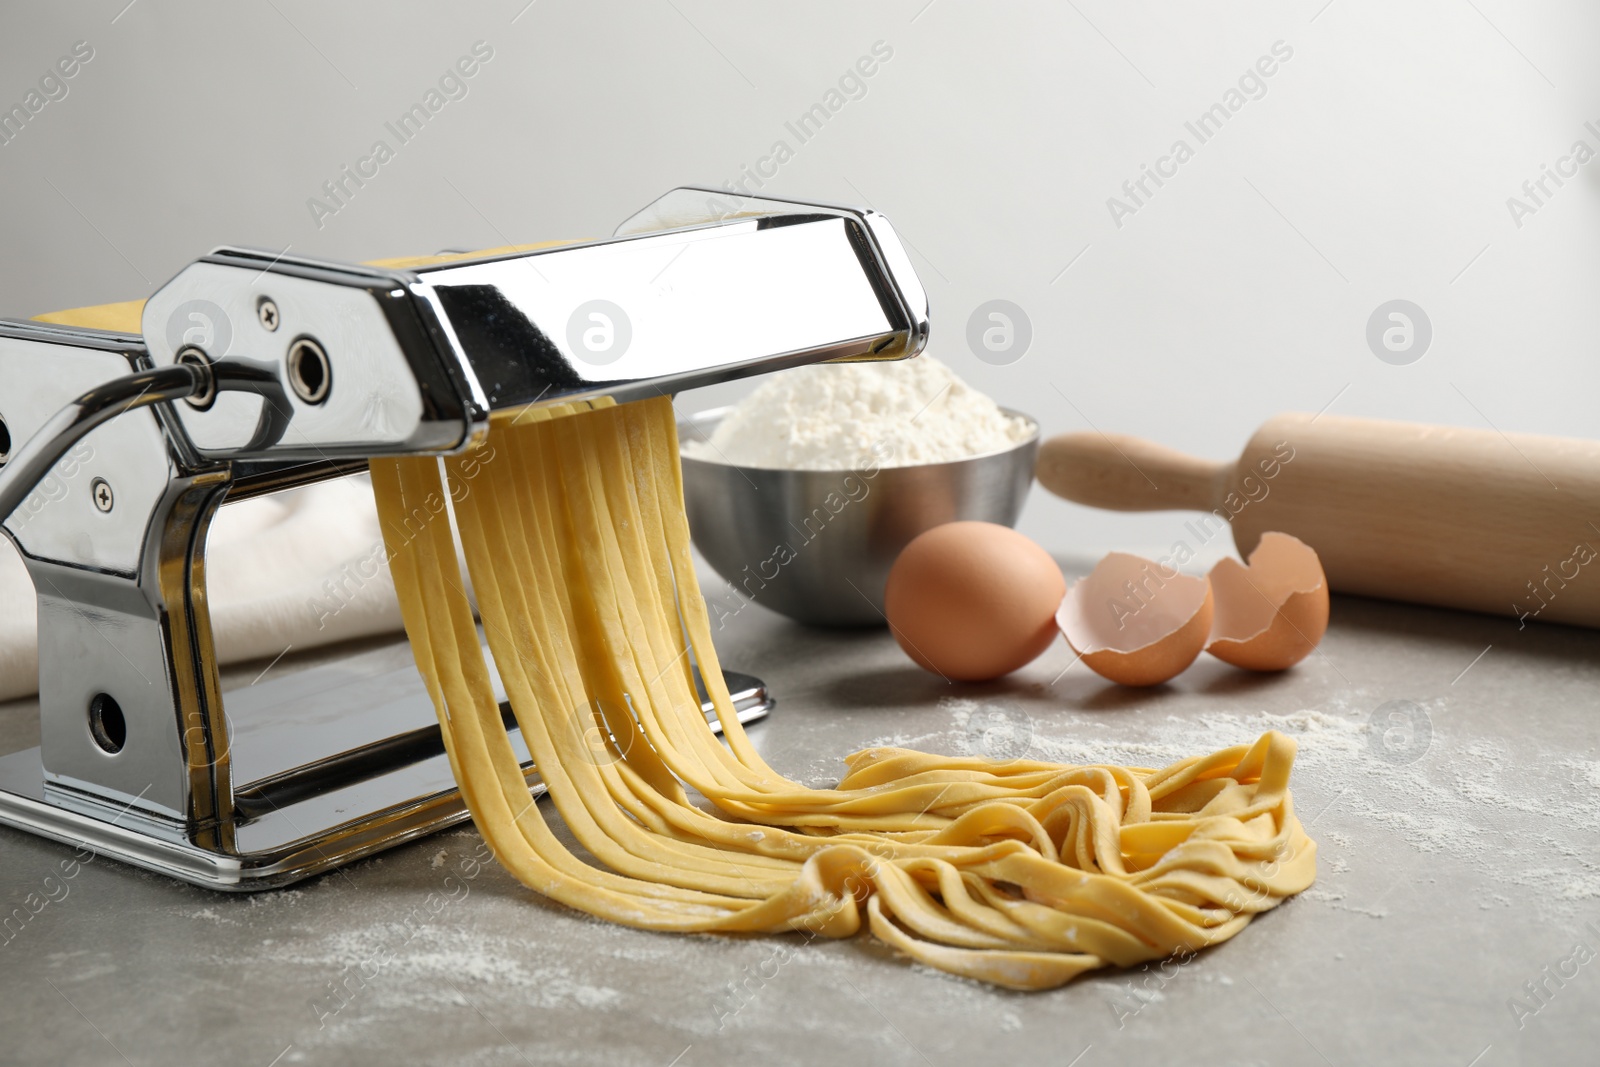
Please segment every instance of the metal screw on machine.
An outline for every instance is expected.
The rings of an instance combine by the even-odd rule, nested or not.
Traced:
[[[278,328],[280,321],[279,309],[272,299],[264,297],[259,300],[257,307],[257,316],[260,323],[268,332],[275,332]]]
[[[97,509],[104,514],[112,511],[114,504],[114,494],[109,484],[104,478],[96,477],[91,484],[91,494]]]

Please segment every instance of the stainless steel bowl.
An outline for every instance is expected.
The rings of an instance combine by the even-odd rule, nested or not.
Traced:
[[[859,469],[818,471],[748,468],[684,455],[682,461],[686,507],[694,543],[713,568],[744,598],[805,623],[842,626],[884,625],[883,591],[890,568],[904,546],[925,530],[950,521],[979,520],[1013,526],[1032,482],[1038,442],[1038,424],[1020,412],[1006,412],[1027,419],[1033,431],[1026,441],[1004,450],[952,462],[900,467],[865,464]],[[683,442],[707,438],[729,408],[720,408],[696,414],[678,424]]]

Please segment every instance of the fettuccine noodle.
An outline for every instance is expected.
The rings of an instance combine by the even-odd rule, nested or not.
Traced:
[[[454,773],[480,832],[501,863],[525,885],[570,907],[628,926],[662,931],[807,932],[836,938],[869,930],[912,959],[945,971],[1017,989],[1050,989],[1096,967],[1131,965],[1221,942],[1314,879],[1315,849],[1294,814],[1288,783],[1296,746],[1282,733],[1159,770],[942,756],[891,748],[866,749],[845,758],[848,772],[834,789],[812,789],[781,776],[760,758],[735,716],[712,643],[706,608],[692,569],[672,406],[666,398],[621,405],[568,405],[495,420],[486,445],[453,458],[373,460],[371,469],[392,570],[416,661],[437,710]],[[554,807],[588,858],[563,846],[533,799],[495,700],[490,671],[496,669]],[[459,533],[493,662],[483,656],[453,534]],[[708,727],[692,681],[698,662],[727,744]]]

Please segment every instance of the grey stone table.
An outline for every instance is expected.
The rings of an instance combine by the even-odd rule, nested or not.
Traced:
[[[876,942],[660,935],[617,928],[540,900],[490,864],[471,828],[441,834],[286,890],[244,897],[215,894],[102,860],[88,864],[0,950],[0,1061],[9,1064],[635,1064],[653,1067],[769,1063],[1112,1065],[1116,1063],[1341,1064],[1389,1062],[1471,1067],[1596,1062],[1600,1025],[1600,641],[1595,633],[1338,597],[1323,651],[1282,677],[1252,677],[1205,658],[1168,687],[1133,693],[1096,679],[1061,645],[1003,683],[953,687],[914,668],[885,633],[804,630],[755,606],[741,610],[718,639],[727,665],[764,676],[780,704],[753,736],[780,771],[816,784],[838,777],[841,755],[870,743],[1148,765],[1237,742],[1273,726],[1298,737],[1297,808],[1320,849],[1317,885],[1224,944],[1184,963],[1088,976],[1062,990],[1035,995],[999,991],[912,966]],[[0,911],[11,912],[71,850],[0,829]],[[38,743],[32,703],[0,706],[0,753]]]

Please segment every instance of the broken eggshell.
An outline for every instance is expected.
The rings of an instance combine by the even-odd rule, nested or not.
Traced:
[[[1149,560],[1127,553],[1115,552],[1106,556],[1089,574],[1072,585],[1061,604],[1055,620],[1068,643],[1091,670],[1112,681],[1131,686],[1154,686],[1175,677],[1197,659],[1212,632],[1213,606],[1210,584],[1206,578],[1187,576]]]
[[[1329,594],[1323,568],[1315,551],[1292,535],[1266,531],[1244,564],[1230,558],[1218,562],[1208,574],[1216,604],[1206,651],[1232,665],[1256,671],[1281,671],[1304,659],[1314,649],[1326,631],[1329,615]]]

